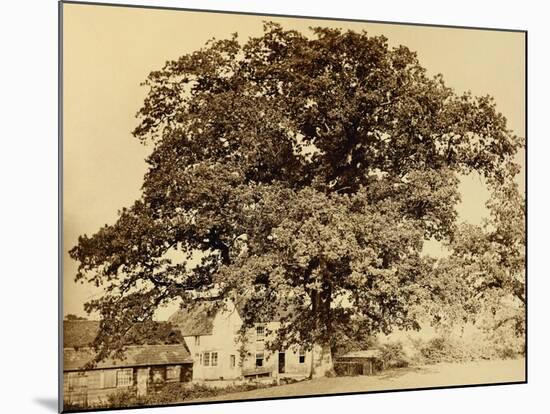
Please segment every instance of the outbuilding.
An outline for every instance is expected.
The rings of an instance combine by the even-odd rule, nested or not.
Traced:
[[[337,374],[342,376],[363,375],[374,375],[383,369],[382,351],[376,349],[372,349],[368,350],[356,351],[349,352],[336,358],[334,368]]]

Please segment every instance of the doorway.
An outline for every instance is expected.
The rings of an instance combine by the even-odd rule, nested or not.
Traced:
[[[149,368],[138,368],[137,373],[137,395],[139,396],[143,396],[147,395],[147,391],[149,376]]]
[[[279,352],[278,359],[278,371],[281,375],[281,373],[285,373],[285,353],[283,352]]]

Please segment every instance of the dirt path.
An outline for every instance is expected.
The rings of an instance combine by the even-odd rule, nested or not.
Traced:
[[[212,398],[195,400],[186,402],[236,400],[324,394],[386,390],[474,384],[502,383],[524,381],[525,377],[524,371],[525,363],[524,359],[517,360],[471,362],[462,364],[449,363],[388,371],[377,376],[338,377],[334,378],[322,378],[291,384],[237,393],[222,395]]]

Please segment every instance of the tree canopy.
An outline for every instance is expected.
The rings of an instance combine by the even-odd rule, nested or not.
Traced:
[[[496,330],[506,324],[511,326],[516,335],[521,337],[525,329],[526,285],[525,280],[526,241],[525,232],[526,205],[524,196],[520,192],[517,184],[510,180],[495,188],[487,204],[490,215],[481,225],[463,224],[459,225],[447,245],[451,253],[448,257],[441,259],[435,268],[435,278],[447,287],[456,285],[456,289],[447,289],[445,295],[438,295],[439,307],[443,304],[446,310],[455,302],[454,308],[457,312],[453,314],[464,320],[474,320],[487,315],[492,315],[485,323],[485,329]],[[460,299],[457,300],[456,292],[460,292]],[[440,300],[444,296],[447,300]]]
[[[429,77],[414,52],[404,46],[390,47],[385,37],[318,27],[306,35],[265,22],[263,35],[240,43],[236,34],[226,40],[212,40],[202,49],[166,63],[162,69],[151,72],[144,83],[149,92],[138,114],[139,124],[133,132],[136,138],[152,148],[140,199],[120,212],[117,222],[100,228],[93,236],[82,235],[69,255],[80,263],[76,279],[104,286],[105,296],[86,304],[87,311],[96,311],[121,330],[128,324],[151,319],[158,306],[180,298],[184,303],[228,296],[241,302],[245,325],[276,318],[281,309],[286,309],[276,345],[300,343],[333,347],[336,336],[352,321],[360,320],[363,331],[371,333],[418,327],[418,316],[410,311],[428,296],[434,260],[422,254],[424,240],[450,240],[456,231],[459,174],[478,172],[497,187],[518,171],[512,161],[522,141],[509,130],[492,97],[457,93],[445,84],[442,76]],[[106,335],[101,346],[114,347]]]

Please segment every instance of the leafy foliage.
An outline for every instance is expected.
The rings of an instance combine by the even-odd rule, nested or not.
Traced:
[[[363,328],[369,324],[355,318],[350,321],[346,328],[348,329],[335,331],[333,335],[333,339],[335,344],[332,351],[335,356],[342,355],[352,351],[357,351],[370,349],[379,347],[380,344],[376,336],[369,331],[370,330]]]
[[[450,257],[441,260],[435,270],[436,277],[445,293],[437,296],[440,311],[443,303],[443,312],[435,312],[436,318],[445,312],[455,318],[459,316],[466,321],[477,321],[489,332],[496,330],[506,330],[518,336],[523,336],[525,329],[525,254],[526,250],[525,227],[525,201],[516,183],[510,179],[501,185],[495,185],[492,196],[487,203],[491,216],[480,226],[465,224],[458,226],[453,238],[449,243]],[[449,308],[454,308],[455,312],[449,312]],[[443,295],[447,299],[442,301]]]
[[[463,362],[463,361],[475,359],[475,357],[469,353],[464,351],[466,350],[457,344],[458,343],[447,336],[441,336],[429,340],[420,350],[421,355],[422,355],[427,363],[454,362]]]
[[[382,344],[379,348],[381,351],[382,355],[381,357],[385,367],[394,368],[401,368],[409,366],[409,361],[406,355],[401,342],[397,341],[395,342],[390,342]]]
[[[433,260],[421,255],[425,239],[448,239],[455,231],[458,175],[476,171],[496,183],[504,182],[521,141],[506,128],[505,118],[497,112],[492,98],[457,94],[445,84],[441,75],[430,79],[414,53],[404,46],[390,48],[385,37],[327,28],[313,28],[311,37],[267,22],[262,36],[240,44],[236,35],[229,39],[210,42],[202,49],[167,63],[161,70],[151,72],[144,84],[149,89],[133,135],[152,147],[141,198],[120,212],[117,222],[103,227],[93,236],[82,235],[69,255],[81,263],[76,278],[104,287],[106,295],[85,305],[87,310],[101,312],[103,333],[96,347],[113,350],[121,345],[121,333],[136,322],[151,320],[158,306],[178,298],[187,303],[199,299],[231,297],[242,305],[246,327],[258,321],[278,318],[281,309],[286,310],[275,346],[319,343],[332,349],[353,320],[361,320],[361,330],[373,334],[398,328],[418,329],[417,315],[410,312],[431,294]]]
[[[141,396],[137,396],[136,387],[130,387],[127,389],[110,394],[107,399],[98,401],[92,404],[83,405],[76,403],[64,403],[64,410],[69,411],[87,409],[120,408],[131,407],[143,407],[159,405],[168,405],[181,403],[185,401],[203,398],[207,398],[225,394],[240,392],[269,387],[275,385],[275,383],[259,383],[247,382],[247,383],[228,385],[224,387],[212,387],[202,384],[176,383],[165,383],[158,387],[156,391],[151,390],[147,395]],[[296,382],[296,380],[290,380],[286,383]]]
[[[109,396],[107,407],[114,407],[118,408],[125,407],[148,406],[174,404],[189,400],[213,397],[219,395],[247,391],[260,388],[264,388],[275,384],[261,383],[246,383],[235,385],[231,385],[221,388],[211,387],[201,384],[193,384],[193,385],[178,383],[167,383],[162,386],[157,393],[150,393],[145,396],[137,396],[135,390],[125,391],[113,394]]]

